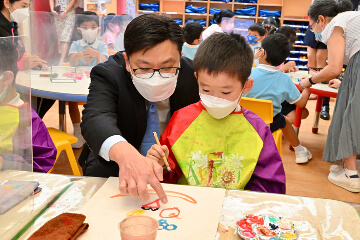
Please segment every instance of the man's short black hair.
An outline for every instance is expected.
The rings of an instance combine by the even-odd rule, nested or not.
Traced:
[[[291,46],[289,40],[282,34],[276,33],[266,37],[261,43],[261,47],[266,51],[267,56],[265,60],[273,66],[278,66],[283,63],[290,54],[290,50]]]
[[[183,40],[182,32],[180,26],[172,19],[163,15],[151,14],[144,14],[132,20],[127,27],[124,34],[124,42],[125,52],[129,58],[133,53],[140,51],[146,51],[167,40],[169,40],[177,45],[180,56],[182,50]]]
[[[0,74],[1,74],[6,71],[12,71],[14,75],[14,80],[16,76],[18,71],[17,62],[18,56],[18,52],[16,48],[13,43],[13,37],[8,37],[6,38],[0,38]],[[14,41],[18,41],[17,37],[14,37]],[[12,82],[15,83],[15,81]]]
[[[258,32],[261,37],[265,35],[266,33],[266,31],[262,24],[258,23],[255,23],[251,25],[248,30],[254,31]]]
[[[243,36],[232,33],[229,34],[225,33],[216,33],[207,38],[200,46],[198,49],[194,59],[194,67],[196,72],[207,71],[208,74],[217,74],[224,73],[232,77],[237,77],[243,86],[250,75],[253,63],[253,51]]]
[[[94,21],[99,27],[99,19],[98,15],[94,12],[88,11],[84,11],[84,12],[78,15],[77,16],[77,27],[81,27],[79,26],[84,22],[90,22]]]
[[[200,23],[196,22],[189,22],[187,23],[186,23],[183,29],[184,41],[189,44],[191,44],[197,39],[199,39],[201,34],[203,30],[203,26]]]

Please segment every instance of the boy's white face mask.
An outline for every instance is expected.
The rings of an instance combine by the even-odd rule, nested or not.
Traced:
[[[8,9],[10,13],[10,17],[13,22],[21,23],[27,19],[30,15],[29,10],[29,8],[24,8],[16,9],[14,5],[13,6],[15,9],[12,13],[8,7]]]
[[[98,35],[98,28],[94,29],[86,29],[86,30],[79,28],[82,33],[82,37],[84,41],[85,40],[88,44],[92,44],[96,39]]]
[[[217,119],[221,119],[224,118],[230,114],[235,110],[239,103],[241,99],[244,88],[243,88],[238,98],[234,101],[230,101],[222,98],[218,98],[210,95],[200,93],[200,97],[202,105],[203,105],[211,116]],[[244,85],[245,87],[246,83],[246,81]]]

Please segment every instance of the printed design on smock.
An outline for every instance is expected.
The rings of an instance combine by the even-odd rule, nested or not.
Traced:
[[[231,189],[244,189],[251,177],[262,149],[263,143],[257,132],[242,114],[232,114],[222,119],[214,119],[207,111],[203,110],[199,115],[181,135],[173,145],[171,149],[185,177],[188,184],[192,185],[217,187]]]
[[[18,128],[20,119],[19,118],[19,109],[15,107],[9,106],[0,106],[0,111],[4,117],[0,117],[0,149],[2,149],[2,154],[9,153],[13,153],[14,149],[13,148],[13,137]]]

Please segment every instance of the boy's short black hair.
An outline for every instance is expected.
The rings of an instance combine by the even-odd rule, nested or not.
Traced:
[[[81,27],[79,26],[84,22],[90,22],[94,21],[99,27],[99,16],[94,12],[88,11],[84,11],[84,12],[78,15],[77,18],[77,27]]]
[[[258,23],[255,23],[251,25],[248,30],[253,31],[254,31],[258,32],[261,37],[265,35],[266,33],[266,31],[262,24]]]
[[[230,76],[239,78],[243,86],[250,75],[253,63],[253,51],[243,36],[232,33],[229,34],[225,33],[216,33],[207,38],[200,46],[198,49],[194,59],[194,67],[196,72],[207,71],[208,74],[217,74],[224,73]]]
[[[269,32],[269,36],[271,34],[277,33],[282,34],[287,37],[287,38],[290,42],[291,45],[294,45],[296,40],[297,40],[296,32],[292,27],[288,26],[283,26],[277,29],[273,29]]]
[[[200,23],[196,22],[190,22],[186,23],[183,29],[183,31],[184,41],[189,44],[192,44],[195,40],[200,38],[200,36],[203,31],[203,27]]]
[[[124,43],[125,51],[128,57],[128,58],[134,53],[142,50],[144,52],[167,40],[169,40],[177,45],[178,50],[180,56],[182,49],[183,41],[183,37],[181,29],[179,25],[172,19],[168,17],[163,15],[151,14],[146,14],[139,16],[132,20],[127,27],[124,34]]]
[[[266,55],[267,55],[265,60],[273,66],[278,66],[283,63],[290,54],[290,50],[291,46],[289,40],[282,34],[276,33],[266,37],[261,43],[261,47],[266,51]]]
[[[13,37],[7,37],[5,38],[0,38],[0,74],[1,74],[6,71],[12,71],[14,75],[14,80],[16,76],[18,71],[17,62],[18,56],[18,52],[12,41],[13,41]],[[17,37],[15,37],[14,41],[18,41]],[[15,83],[15,81],[12,82]]]

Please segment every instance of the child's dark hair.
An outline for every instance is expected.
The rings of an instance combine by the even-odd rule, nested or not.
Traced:
[[[266,34],[266,30],[265,29],[262,25],[263,24],[257,23],[255,23],[251,25],[248,30],[253,31],[254,31],[258,32],[261,37],[265,35]]]
[[[99,18],[97,14],[93,12],[89,11],[84,11],[84,12],[78,15],[77,20],[77,27],[81,27],[79,26],[84,22],[92,22],[92,21],[96,22],[99,27]]]
[[[224,73],[230,76],[239,78],[243,86],[250,75],[253,63],[253,51],[243,36],[232,33],[229,34],[225,33],[216,33],[207,38],[200,46],[198,49],[194,59],[194,67],[196,72],[206,71],[209,74],[217,74]]]
[[[334,17],[338,14],[342,12],[348,11],[352,11],[353,9],[353,5],[351,1],[349,0],[338,0],[340,1],[334,0],[316,0],[309,8],[308,12],[308,16],[314,21],[318,20],[319,15],[321,15],[325,17]]]
[[[265,50],[266,54],[266,58],[265,60],[273,66],[278,66],[283,63],[290,54],[290,48],[291,48],[289,40],[282,34],[276,33],[273,34],[268,36],[261,42],[261,47]]]
[[[183,31],[184,41],[189,44],[191,44],[197,39],[199,39],[201,34],[203,30],[203,26],[200,23],[196,22],[190,22],[186,23],[183,29]]]
[[[290,42],[291,45],[294,45],[297,38],[296,33],[296,32],[292,27],[288,26],[283,26],[277,29],[272,29],[269,33],[269,35],[276,33],[282,34],[287,37],[287,38]]]
[[[0,0],[0,10],[1,10],[5,7],[4,2],[4,0]],[[11,4],[15,4],[14,3],[21,0],[9,0],[10,5]]]
[[[183,40],[182,30],[178,24],[172,19],[168,17],[163,15],[151,14],[146,14],[139,16],[132,20],[127,27],[124,34],[124,43],[125,51],[129,59],[133,53],[143,50],[141,51],[145,52],[154,47],[158,44],[164,41],[169,40],[176,44],[180,55],[182,50]]]
[[[222,9],[220,12],[213,15],[213,19],[217,24],[221,24],[222,20],[222,18],[227,17],[227,18],[231,18],[235,16],[234,12],[230,11],[232,10],[226,9]]]
[[[18,71],[17,63],[18,53],[18,52],[16,48],[13,43],[13,37],[8,37],[6,38],[0,38],[0,74],[1,74],[6,71],[12,71],[14,75],[14,80],[16,76]],[[17,41],[17,37],[15,37],[14,41]],[[15,84],[15,81],[12,82]]]
[[[101,27],[101,35],[103,35],[108,28],[109,30],[109,23],[118,24],[119,24],[119,20],[117,18],[119,17],[114,13],[110,13],[106,15],[103,15],[101,18],[102,29]]]

